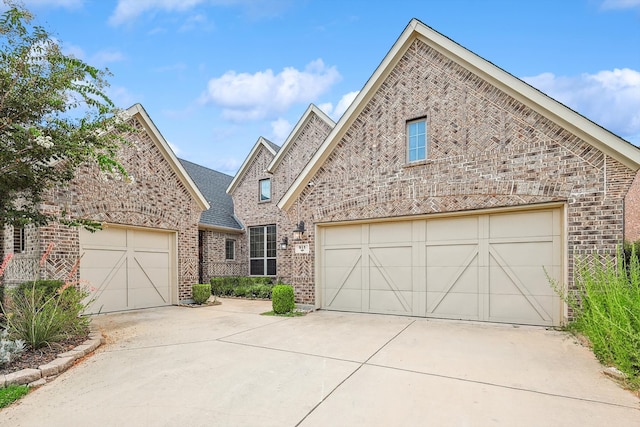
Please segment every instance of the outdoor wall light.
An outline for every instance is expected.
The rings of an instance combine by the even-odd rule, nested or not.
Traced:
[[[287,249],[288,243],[288,239],[285,235],[280,243],[280,249],[284,250]]]
[[[293,231],[293,239],[296,240],[301,240],[305,230],[304,221],[300,221],[296,226],[296,227]]]

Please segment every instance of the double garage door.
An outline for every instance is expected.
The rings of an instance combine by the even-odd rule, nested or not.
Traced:
[[[318,227],[319,245],[318,262],[319,286],[321,305],[324,309],[526,324],[541,325],[560,325],[563,305],[549,283],[547,275],[559,282],[563,280],[561,209],[528,211],[348,225],[324,226]]]
[[[93,289],[92,295],[94,299],[88,310],[89,313],[108,312],[169,305],[173,302],[177,284],[175,248],[175,233],[158,230],[109,227],[91,234],[85,230],[80,231],[80,251],[81,255],[80,272],[80,279]]]

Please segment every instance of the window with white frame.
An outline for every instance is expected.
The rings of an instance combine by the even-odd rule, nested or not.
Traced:
[[[259,181],[259,201],[262,202],[270,201],[271,199],[271,180],[269,179],[263,179]]]
[[[235,240],[231,239],[226,239],[225,244],[225,259],[228,260],[234,260],[235,258]]]
[[[266,225],[268,226],[249,227],[249,234],[250,270],[250,275],[260,275],[276,276],[276,255],[277,251],[276,232],[276,225]]]
[[[408,162],[414,162],[424,160],[426,160],[427,156],[426,120],[427,119],[422,119],[414,120],[407,123],[407,156]]]

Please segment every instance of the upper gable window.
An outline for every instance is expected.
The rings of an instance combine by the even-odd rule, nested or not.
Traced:
[[[270,201],[271,199],[271,183],[270,179],[264,179],[259,181],[259,201],[261,202]]]
[[[407,123],[407,144],[408,161],[411,162],[426,160],[427,156],[426,120],[427,119],[420,119],[408,122]]]

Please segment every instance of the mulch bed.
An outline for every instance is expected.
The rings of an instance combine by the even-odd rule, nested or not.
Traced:
[[[57,355],[73,349],[88,339],[88,335],[73,337],[36,350],[28,348],[23,351],[17,359],[13,360],[10,364],[0,368],[0,375],[12,373],[24,369],[32,368],[36,369],[40,366],[48,363],[56,359]]]

